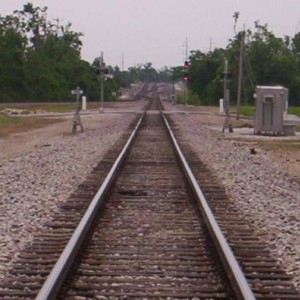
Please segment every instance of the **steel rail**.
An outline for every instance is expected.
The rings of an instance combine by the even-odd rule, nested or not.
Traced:
[[[179,157],[180,162],[183,168],[187,178],[196,196],[201,208],[202,214],[208,227],[213,239],[213,241],[218,251],[222,261],[225,266],[226,271],[230,281],[232,284],[236,294],[239,299],[248,300],[254,300],[256,299],[230,247],[215,218],[200,187],[192,171],[189,166],[179,145],[165,116],[161,114],[163,118],[176,151]]]
[[[134,129],[129,138],[109,172],[98,191],[91,202],[87,210],[65,248],[50,273],[38,294],[36,298],[38,300],[46,300],[55,299],[62,282],[69,270],[83,241],[93,222],[94,218],[104,201],[103,196],[111,185],[132,144],[143,119],[145,114],[143,114],[139,119]]]

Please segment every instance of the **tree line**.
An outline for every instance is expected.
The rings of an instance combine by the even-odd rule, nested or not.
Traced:
[[[188,86],[191,93],[195,94],[201,104],[217,104],[220,98],[223,98],[223,82],[225,58],[228,62],[229,70],[229,79],[230,97],[233,104],[237,98],[238,74],[240,59],[240,49],[243,41],[244,49],[242,63],[243,68],[242,87],[242,101],[246,104],[254,104],[253,94],[257,85],[281,85],[289,89],[289,103],[292,105],[300,105],[300,32],[291,37],[286,36],[282,38],[277,37],[269,30],[267,25],[262,25],[257,21],[253,32],[249,29],[237,32],[225,49],[220,48],[204,53],[199,50],[191,51],[189,58],[189,73]],[[177,67],[173,69],[173,76],[175,80],[182,77],[182,67]]]
[[[82,33],[73,31],[71,23],[63,24],[59,18],[52,20],[47,20],[47,7],[36,7],[31,3],[26,3],[21,10],[15,10],[12,15],[0,16],[0,102],[31,101],[62,101],[71,99],[70,91],[78,85],[91,100],[100,98],[99,65],[100,57],[96,57],[92,64],[81,59]],[[155,70],[150,62],[130,68],[129,71],[122,71],[117,67],[105,66],[113,77],[105,83],[104,96],[106,100],[113,100],[118,92],[122,87],[127,87],[135,80],[147,80],[158,81],[165,77],[168,72]]]
[[[26,3],[21,10],[15,10],[12,15],[0,16],[0,102],[33,101],[63,101],[71,99],[70,91],[79,85],[90,100],[96,100],[100,98],[100,57],[96,57],[92,63],[85,61],[81,58],[82,33],[73,31],[71,23],[63,24],[59,18],[52,20],[47,20],[47,7],[34,7],[32,3]],[[282,38],[277,37],[269,30],[267,25],[261,25],[257,20],[253,31],[246,29],[235,32],[239,13],[235,13],[234,36],[229,42],[226,48],[217,48],[205,53],[199,50],[191,50],[189,58],[188,87],[196,103],[205,104],[217,104],[223,93],[224,60],[228,60],[229,72],[229,85],[232,104],[237,97],[238,75],[240,56],[240,48],[243,41],[244,47],[243,57],[242,102],[250,105],[254,102],[253,95],[256,85],[282,85],[289,89],[290,105],[300,105],[300,32],[293,37],[286,36]],[[118,66],[113,67],[109,65],[104,66],[113,77],[105,83],[104,100],[114,100],[122,87],[129,87],[131,83],[138,81],[174,81],[183,79],[183,65],[171,68],[166,67],[158,70],[153,67],[151,62],[130,67],[127,71],[120,70]]]
[[[80,51],[82,44],[80,38],[82,34],[74,32],[71,28],[71,24],[61,24],[59,19],[52,21],[47,21],[47,8],[34,7],[31,3],[24,5],[23,9],[14,11],[12,15],[5,16],[0,18],[0,98],[3,102],[28,100],[32,101],[47,100],[62,100],[70,97],[70,90],[79,85],[84,89],[94,90],[96,88],[93,83],[93,74],[88,63],[80,60]]]

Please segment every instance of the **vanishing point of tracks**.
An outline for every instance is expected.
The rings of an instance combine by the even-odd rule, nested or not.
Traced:
[[[33,244],[21,252],[8,277],[0,286],[0,299],[91,299],[299,299],[299,295],[291,285],[289,278],[269,255],[266,245],[256,236],[248,223],[239,217],[233,204],[229,202],[223,189],[216,182],[213,176],[191,151],[175,128],[174,132],[185,153],[176,154],[179,147],[176,141],[171,143],[175,136],[168,133],[169,123],[157,110],[149,110],[134,126],[134,131],[117,145],[115,151],[106,156],[87,179],[61,208],[61,212],[48,224],[49,231],[37,236]],[[180,160],[184,155],[188,158],[188,163]],[[122,150],[121,144],[126,144],[127,148]],[[230,246],[226,243],[224,235],[228,239]],[[127,137],[134,143],[126,142]],[[123,152],[127,159],[121,157]],[[202,185],[201,191],[198,182]]]

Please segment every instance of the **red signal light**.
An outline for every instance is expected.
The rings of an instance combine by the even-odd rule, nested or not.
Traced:
[[[184,81],[187,81],[188,79],[188,75],[189,63],[190,62],[186,61],[184,63],[184,76],[183,77]]]
[[[188,61],[185,61],[184,64],[184,68],[186,71],[189,67],[189,65]]]

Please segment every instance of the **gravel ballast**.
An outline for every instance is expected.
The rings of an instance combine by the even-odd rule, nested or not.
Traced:
[[[0,277],[3,278],[9,266],[22,248],[33,240],[34,235],[43,229],[44,224],[49,221],[58,209],[58,204],[67,200],[69,196],[91,171],[127,128],[136,115],[132,113],[124,114],[99,114],[82,119],[86,129],[84,133],[73,136],[69,135],[70,123],[49,126],[35,143],[13,152],[13,155],[0,155]],[[249,144],[228,138],[228,134],[222,134],[201,121],[203,116],[199,114],[173,114],[172,119],[185,135],[198,155],[217,175],[219,179],[224,185],[230,198],[234,200],[245,216],[250,219],[256,229],[263,232],[270,247],[273,256],[282,262],[289,274],[293,275],[295,285],[300,289],[300,177],[290,177],[282,167],[265,151],[258,149],[255,155],[251,154]],[[59,131],[60,135],[46,134],[51,131]],[[36,134],[32,131],[32,139]]]
[[[251,154],[251,146],[246,142],[230,139],[230,133],[221,133],[221,125],[218,131],[212,129],[206,124],[201,122],[202,116],[198,114],[176,114],[171,117],[183,133],[200,159],[212,170],[216,173],[219,179],[223,184],[229,197],[234,200],[240,210],[253,224],[256,229],[264,234],[266,242],[270,245],[271,253],[277,260],[281,261],[287,272],[294,277],[293,283],[300,291],[300,177],[290,177],[280,164],[273,160],[269,153],[260,149],[256,149],[255,154]]]
[[[35,140],[34,136],[40,135],[40,131],[20,134],[24,136],[31,136],[35,143],[27,147],[23,153],[21,148],[15,156],[7,153],[7,157],[0,160],[0,268],[0,278],[5,277],[5,273],[19,251],[27,244],[33,241],[34,235],[43,229],[44,224],[49,221],[58,209],[58,204],[66,201],[70,195],[100,161],[105,153],[112,147],[136,116],[136,114],[95,114],[83,118],[83,123],[85,127],[85,132],[70,136],[71,120],[45,128],[41,138]],[[14,148],[18,148],[17,144]]]

